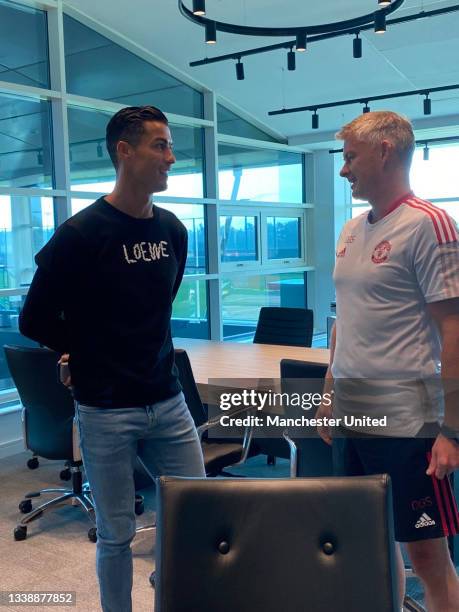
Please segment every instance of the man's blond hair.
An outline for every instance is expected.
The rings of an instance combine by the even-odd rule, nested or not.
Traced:
[[[407,118],[392,111],[375,111],[363,114],[344,126],[335,136],[338,140],[346,140],[352,138],[359,141],[375,145],[380,144],[383,140],[387,140],[392,144],[400,159],[404,164],[410,165],[415,147],[415,139],[411,123]]]

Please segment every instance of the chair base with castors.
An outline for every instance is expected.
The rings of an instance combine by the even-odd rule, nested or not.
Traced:
[[[81,462],[72,462],[70,468],[72,483],[72,489],[60,488],[49,488],[26,494],[24,499],[19,504],[19,509],[23,514],[27,514],[15,528],[13,534],[16,541],[26,540],[27,535],[27,526],[48,511],[66,502],[75,500],[85,511],[92,522],[95,523],[95,515],[94,508],[88,483],[82,483]],[[33,509],[32,500],[41,496],[56,493],[59,495]]]

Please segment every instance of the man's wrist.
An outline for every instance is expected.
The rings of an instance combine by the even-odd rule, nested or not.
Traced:
[[[445,437],[454,441],[459,444],[459,432],[448,426],[447,424],[443,423],[440,427],[440,433]]]

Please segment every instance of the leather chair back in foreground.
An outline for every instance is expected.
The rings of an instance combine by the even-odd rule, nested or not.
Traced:
[[[337,478],[231,480],[159,478],[155,612],[303,612],[395,612],[397,607],[390,481],[387,475],[365,477]]]

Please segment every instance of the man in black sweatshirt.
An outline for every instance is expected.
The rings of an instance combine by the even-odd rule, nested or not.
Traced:
[[[130,544],[135,534],[134,491],[134,464],[138,454],[153,475],[205,476],[200,444],[177,377],[170,327],[172,304],[182,280],[187,254],[187,232],[182,223],[171,213],[154,205],[150,194],[167,189],[168,171],[175,161],[167,118],[154,106],[124,108],[114,115],[107,126],[107,148],[116,170],[116,183],[113,191],[72,217],[58,228],[52,238],[36,256],[37,269],[20,316],[20,332],[40,343],[69,356],[68,362],[75,399],[84,466],[96,507],[97,533],[97,567],[103,612],[131,612],[132,558]]]

